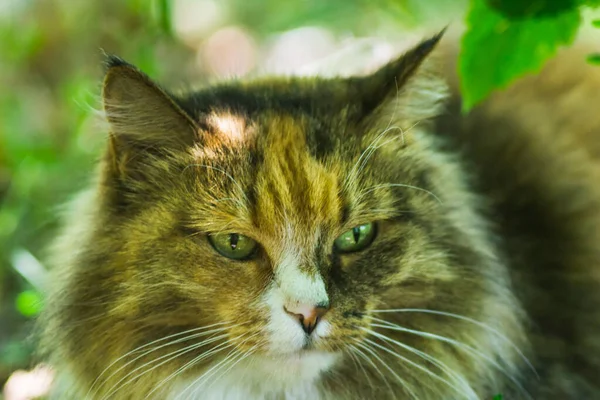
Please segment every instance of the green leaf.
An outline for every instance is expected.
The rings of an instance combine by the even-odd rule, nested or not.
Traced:
[[[503,400],[503,398],[502,394],[498,394],[494,396],[493,399],[494,400]]]
[[[554,16],[577,8],[581,0],[526,0],[485,0],[489,7],[511,19],[536,18]]]
[[[462,40],[462,48],[458,66],[463,96],[463,111],[467,111],[490,94],[494,90],[507,87],[512,81],[525,74],[539,71],[546,61],[554,55],[560,46],[570,44],[574,39],[581,19],[577,8],[551,16],[515,20],[511,20],[498,11],[489,7],[484,0],[472,0],[472,5],[467,18],[467,30]]]
[[[597,28],[600,28],[600,19],[596,19],[598,20],[593,20],[592,23],[593,26]]]
[[[27,290],[18,294],[15,301],[16,308],[23,316],[28,317],[32,317],[37,315],[41,311],[42,305],[42,299],[41,295],[37,292],[32,290]]]
[[[594,65],[600,65],[600,53],[594,53],[587,56],[587,62]]]

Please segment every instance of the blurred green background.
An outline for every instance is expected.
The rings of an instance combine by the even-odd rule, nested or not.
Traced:
[[[31,368],[33,343],[27,340],[34,320],[41,307],[47,272],[44,262],[44,250],[56,230],[61,205],[85,185],[104,144],[105,133],[98,114],[103,53],[114,53],[136,65],[154,78],[170,87],[185,87],[186,83],[201,84],[233,75],[250,75],[260,73],[298,73],[341,49],[361,44],[361,38],[378,38],[368,54],[374,63],[392,55],[397,45],[431,34],[450,23],[461,23],[469,0],[154,0],[0,0],[0,389],[14,370]],[[484,0],[470,0],[481,5]],[[523,53],[533,54],[527,47]],[[488,66],[494,60],[487,57]]]

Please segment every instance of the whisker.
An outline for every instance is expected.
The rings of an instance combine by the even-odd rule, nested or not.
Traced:
[[[223,334],[218,336],[171,352],[145,363],[131,371],[114,384],[114,387],[101,399],[107,399],[109,398],[124,387],[128,385],[142,376],[184,354],[188,353],[211,343],[227,337],[227,334]],[[119,384],[138,371],[165,358],[165,360],[142,372],[134,376],[122,384]]]
[[[404,380],[391,368],[388,365],[375,351],[368,346],[363,343],[358,342],[357,345],[362,348],[373,356],[399,381],[401,385],[413,398],[418,399],[418,396],[414,393],[405,380]]]
[[[155,392],[161,387],[167,383],[172,379],[186,370],[195,365],[199,362],[211,356],[234,346],[234,344],[225,342],[216,346],[209,351],[201,354],[193,359],[161,381],[152,391],[148,393],[145,398],[149,398],[151,394]],[[244,335],[241,335],[234,338],[234,340],[239,338]]]
[[[396,353],[368,339],[364,339],[369,343],[393,355],[430,376],[431,377],[444,383],[453,389],[458,393],[461,393],[461,388],[459,388],[452,383],[436,374],[431,371],[425,367],[416,363],[411,360]],[[398,345],[402,348],[411,352],[415,353],[410,347],[386,337],[386,336],[369,329],[363,328],[362,329],[368,332],[372,335],[381,339],[388,339]]]
[[[396,140],[395,137],[387,140],[381,144],[378,144],[381,139],[389,132],[397,129],[401,131],[403,143],[404,143],[404,131],[400,127],[396,126],[392,126],[387,128],[371,143],[367,149],[368,151],[364,159],[360,164],[354,175],[357,177],[363,171],[372,155],[380,148],[391,141]]]
[[[461,376],[455,372],[443,362],[428,354],[404,343],[397,341],[385,336],[386,335],[381,335],[381,339],[388,341],[397,345],[421,357],[435,365],[447,374],[456,381],[457,381],[464,386],[462,389],[465,393],[471,393],[475,399],[477,399],[477,395],[471,387],[469,383]]]
[[[435,310],[410,308],[405,308],[403,309],[373,310],[374,313],[395,313],[400,312],[425,313],[449,317],[465,321],[473,324],[495,335],[510,346],[515,350],[536,376],[539,380],[541,378],[528,358],[524,354],[518,346],[506,336],[497,330],[487,324],[469,317],[453,313]]]
[[[98,386],[94,392],[97,393],[100,388],[111,378],[131,364],[143,357],[162,348],[193,339],[211,334],[222,332],[231,327],[222,327],[203,332],[198,333],[174,340],[153,348],[144,352],[126,363],[119,368],[106,378],[105,378],[103,383]],[[125,378],[131,374],[131,373],[123,377]],[[195,343],[190,346],[196,345]],[[233,325],[233,327],[237,325]]]
[[[394,391],[383,373],[375,363],[360,349],[355,346],[353,346],[359,356],[360,356],[369,363],[382,378],[385,384],[388,388],[391,393],[394,393]]]
[[[458,390],[452,383],[427,369],[427,368],[393,351],[388,348],[377,343],[369,339],[364,338],[364,340],[374,346],[396,357],[415,368],[423,372],[428,375],[432,378],[440,381],[444,383],[453,389]],[[372,334],[375,332],[371,331],[370,333]]]
[[[236,365],[253,354],[257,348],[258,346],[259,345],[254,345],[254,346],[244,353],[240,353],[243,354],[225,370],[217,377],[213,379],[211,383],[205,388],[206,391],[216,382],[224,376]],[[208,379],[206,379],[203,384],[209,381],[208,380]],[[199,388],[195,389],[198,390]]]
[[[469,345],[447,337],[426,332],[405,328],[381,319],[373,318],[374,320],[378,320],[386,323],[386,325],[378,324],[372,324],[372,326],[414,334],[418,336],[441,341],[447,343],[452,344],[458,348],[482,358],[493,366],[504,375],[519,389],[529,398],[531,399],[531,395],[527,392],[520,382],[513,377],[504,367],[487,355]]]
[[[379,139],[385,135],[389,130],[395,118],[398,109],[399,101],[398,103],[399,95],[399,89],[397,80],[395,77],[396,93],[396,101],[394,105],[394,109],[386,127],[373,141],[361,155],[351,171],[355,171],[355,168],[361,160],[361,159],[366,152],[373,144],[377,143]],[[354,173],[354,179],[357,177],[358,173]],[[402,136],[403,142],[404,144],[404,136]],[[349,177],[353,174],[351,173]]]
[[[174,400],[178,400],[186,392],[191,389],[191,392],[186,397],[186,399],[193,398],[197,388],[192,389],[196,385],[203,382],[204,378],[208,378],[214,374],[215,370],[218,371],[230,362],[231,359],[238,356],[240,353],[235,348],[227,354],[225,358],[216,364],[185,388]]]
[[[365,376],[366,379],[368,383],[369,388],[374,392],[375,390],[372,382],[369,376],[369,375],[360,361],[354,353],[356,352],[356,348],[353,344],[349,346],[349,350],[347,353],[351,358],[357,370],[360,368]]]
[[[176,337],[203,330],[216,326],[226,324],[229,322],[220,322],[214,324],[192,329],[185,331],[169,335],[165,337],[155,340],[143,345],[139,346],[132,350],[126,353],[118,358],[106,367],[98,376],[94,381],[88,391],[85,397],[87,399],[95,385],[102,376],[105,373],[113,366],[121,360],[147,347],[160,342]]]
[[[193,399],[195,396],[195,394],[208,380],[210,378],[217,373],[233,363],[237,359],[239,359],[245,354],[234,348],[223,360],[211,368],[191,385],[192,389],[188,396],[186,396],[186,399]],[[194,388],[192,387],[197,386]]]
[[[362,152],[357,161],[353,166],[348,176],[344,182],[343,188],[348,189],[348,184],[351,180],[355,180],[357,177],[357,170],[362,160],[366,155],[370,153],[373,146],[377,144],[380,139],[388,132],[389,124],[385,130],[376,136],[366,149]],[[391,120],[390,123],[391,125]]]
[[[405,137],[405,133],[411,130],[418,125],[420,121],[415,122],[414,124],[405,130],[398,126],[393,126],[391,125],[394,119],[396,110],[394,110],[389,122],[385,129],[379,134],[375,138],[361,154],[349,173],[347,178],[346,178],[342,187],[346,190],[349,186],[349,182],[357,179],[360,173],[365,167],[367,163],[376,150],[384,146],[388,143],[397,139],[395,137],[387,140],[383,144],[378,144],[381,139],[385,136],[385,134],[393,130],[400,130],[401,134],[402,146],[406,144]]]
[[[212,371],[216,368],[223,365],[223,363],[230,359],[233,356],[240,353],[235,347],[226,356],[226,357],[215,365],[210,368],[199,377],[193,381],[181,392],[172,400],[177,400],[181,398],[190,389],[201,381]],[[244,344],[245,343],[252,338],[258,335],[261,332],[256,332],[255,334],[251,335],[242,341],[240,344]],[[193,392],[196,390],[192,390],[192,396]]]
[[[357,201],[360,201],[363,197],[372,192],[376,190],[381,188],[392,187],[402,187],[416,190],[421,191],[433,197],[439,204],[443,204],[440,198],[430,191],[420,187],[407,184],[391,183],[376,185],[365,191],[360,194]]]

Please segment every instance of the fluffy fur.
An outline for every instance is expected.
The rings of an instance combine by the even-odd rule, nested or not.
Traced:
[[[57,240],[54,289],[41,322],[42,346],[60,373],[56,399],[369,399],[479,399],[501,394],[510,399],[598,398],[600,298],[598,265],[600,260],[600,142],[597,113],[582,107],[600,104],[600,79],[596,69],[572,75],[562,61],[493,98],[466,117],[459,116],[459,97],[452,97],[447,108],[442,107],[447,91],[422,65],[440,37],[434,37],[367,77],[268,79],[245,82],[229,82],[179,96],[167,93],[134,67],[116,58],[109,59],[103,94],[110,131],[108,147],[93,184],[72,204],[64,235]],[[210,247],[207,234],[240,233],[258,241],[259,248],[252,258],[240,262],[225,258]],[[371,246],[357,253],[339,254],[332,241],[351,228],[376,221],[378,234]],[[331,305],[309,338],[283,307],[289,302]]]

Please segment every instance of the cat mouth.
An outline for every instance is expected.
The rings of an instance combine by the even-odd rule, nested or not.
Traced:
[[[316,350],[316,347],[314,341],[311,337],[307,337],[305,340],[304,344],[302,345],[301,349],[298,350],[300,353],[305,351]]]
[[[257,354],[251,364],[254,371],[260,374],[266,374],[267,376],[274,377],[288,381],[291,379],[311,380],[317,376],[322,372],[327,370],[333,366],[339,359],[340,354],[328,352],[320,350],[305,350],[301,349],[293,352],[274,354]]]
[[[270,357],[277,358],[292,358],[305,356],[309,355],[320,354],[324,354],[328,352],[319,349],[312,344],[307,343],[301,347],[296,349],[291,349],[287,351],[269,352],[266,354]]]
[[[324,351],[313,348],[311,349],[301,349],[291,352],[282,353],[269,355],[268,358],[274,361],[281,362],[287,364],[297,364],[305,362],[316,357],[318,358],[330,356],[334,354]]]
[[[267,356],[275,358],[282,359],[292,358],[290,359],[299,358],[308,356],[319,355],[331,354],[331,352],[323,349],[318,345],[318,340],[308,337],[304,339],[302,344],[297,344],[296,346],[292,346],[285,348],[273,349],[267,352]]]

